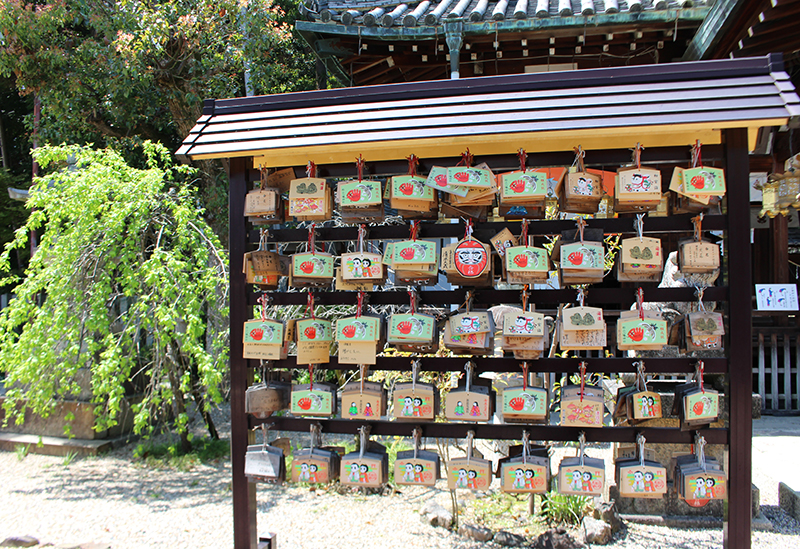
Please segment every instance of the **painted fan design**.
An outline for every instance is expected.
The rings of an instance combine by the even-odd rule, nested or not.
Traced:
[[[648,260],[653,259],[653,253],[649,247],[645,247],[642,251],[639,246],[634,246],[630,251],[630,255],[633,259]]]
[[[316,184],[312,182],[307,185],[304,183],[297,184],[296,191],[299,194],[313,194],[317,192],[317,188]]]
[[[585,313],[582,317],[578,312],[570,316],[570,321],[572,325],[581,326],[591,326],[595,324],[595,320],[591,313]]]

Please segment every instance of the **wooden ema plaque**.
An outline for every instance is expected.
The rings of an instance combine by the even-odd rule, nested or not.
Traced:
[[[339,461],[337,453],[327,450],[312,448],[308,448],[295,451],[291,469],[291,482],[305,482],[313,484],[320,483],[327,483],[339,477]]]
[[[332,255],[321,252],[307,252],[292,255],[292,276],[294,280],[303,279],[311,279],[328,281],[332,280],[334,273],[334,259]]]
[[[549,460],[542,458],[527,458],[527,462],[523,463],[523,459],[519,457],[500,464],[501,486],[502,490],[507,493],[546,493],[549,483]]]
[[[246,477],[254,481],[271,482],[280,482],[284,480],[286,472],[284,454],[282,449],[264,444],[248,445],[245,457],[245,462],[244,473]]]
[[[636,420],[644,420],[662,417],[662,410],[661,397],[658,393],[650,391],[636,391],[627,396],[632,406],[628,408],[632,413],[632,418]]]
[[[302,220],[324,220],[330,218],[332,207],[329,189],[325,180],[321,178],[303,178],[290,181],[289,198],[289,215]]]
[[[532,387],[515,386],[503,389],[502,394],[502,413],[504,420],[542,421],[546,419],[548,408],[548,395],[546,390],[540,388]]]
[[[343,419],[373,420],[380,420],[382,416],[386,414],[386,392],[381,383],[363,381],[363,389],[361,382],[350,382],[345,385],[342,391],[342,415]]]
[[[598,496],[602,496],[605,483],[605,472],[603,460],[585,457],[582,465],[580,458],[566,458],[561,462],[558,472],[558,492],[567,495]]]
[[[558,197],[560,211],[571,213],[596,213],[603,195],[603,191],[599,175],[583,171],[577,171],[573,168],[569,168],[563,175],[556,188],[556,193]]]
[[[689,313],[685,318],[685,327],[687,351],[702,350],[722,350],[723,336],[725,332],[723,319],[721,313],[709,312],[697,312]]]
[[[727,499],[727,477],[717,461],[711,458],[703,458],[702,464],[695,455],[684,455],[676,458],[675,477],[675,483],[678,495],[689,503],[696,502],[701,503],[705,501],[717,499],[722,500]]]
[[[329,384],[321,383],[314,383],[312,387],[310,384],[300,384],[292,386],[290,411],[294,415],[300,417],[329,417],[334,415],[336,411],[336,387]]]
[[[544,171],[528,170],[503,173],[497,176],[497,181],[500,192],[500,203],[505,205],[526,204],[534,205],[539,204],[543,204],[547,196],[547,175]]]
[[[478,457],[451,459],[448,463],[448,489],[488,490],[492,478],[492,469],[491,462]]]
[[[288,408],[291,398],[291,384],[277,381],[270,381],[267,383],[260,383],[250,386],[245,393],[245,409],[247,413],[263,419],[278,411]]]
[[[490,170],[486,169],[473,168],[469,167],[458,166],[447,168],[447,180],[448,184],[469,188],[480,188],[489,189],[494,186],[494,176]]]
[[[418,239],[395,242],[393,248],[392,263],[395,268],[412,267],[419,268],[420,266],[436,264],[437,247],[436,242]]]
[[[487,311],[473,311],[457,314],[450,318],[449,322],[451,333],[455,335],[474,334],[492,332],[494,329],[494,324],[492,316]]]
[[[638,311],[626,311],[621,313],[617,325],[617,342],[619,350],[660,350],[668,343],[667,322],[661,319],[661,312],[645,310],[643,312],[644,320]]]
[[[425,181],[425,185],[431,187],[432,189],[459,196],[466,196],[470,188],[464,186],[451,184],[448,180],[448,167],[433,166],[430,170],[428,175]]]
[[[393,410],[392,416],[398,421],[434,421],[439,412],[439,393],[433,384],[418,382],[414,383],[408,382],[397,383],[392,394]]]
[[[280,189],[267,188],[253,190],[248,192],[245,198],[244,216],[251,217],[263,216],[268,218],[275,217],[279,213],[280,197]]]
[[[586,330],[600,330],[604,324],[603,312],[601,308],[579,306],[581,307],[571,307],[562,309],[562,326],[565,331]]]
[[[530,283],[541,282],[547,280],[550,262],[548,253],[546,249],[532,246],[516,246],[506,249],[504,265],[508,282],[511,283]]]
[[[590,307],[570,307],[562,310],[561,322],[559,329],[559,343],[562,350],[600,350],[606,346],[607,332],[607,327],[602,315],[602,309]]]
[[[720,264],[720,250],[719,246],[707,241],[696,241],[692,240],[680,243],[678,250],[679,268],[682,273],[709,273],[719,268]]]
[[[414,450],[398,452],[395,462],[394,471],[395,482],[399,485],[417,485],[433,487],[439,477],[440,463],[439,456],[434,452],[420,450],[416,452],[416,457]]]
[[[493,392],[487,387],[470,385],[468,386],[461,386],[450,391],[445,398],[445,416],[448,420],[455,421],[488,422],[493,414]]]
[[[656,273],[660,276],[663,269],[663,258],[662,247],[660,239],[644,237],[642,238],[631,238],[623,240],[620,255],[621,270],[624,275],[632,276],[641,275],[649,277]]]
[[[389,326],[387,342],[392,343],[423,343],[432,342],[434,338],[435,318],[429,315],[418,313],[401,313],[390,315],[388,323]]]
[[[342,276],[343,280],[375,280],[379,281],[384,279],[384,272],[382,260],[382,255],[373,253],[364,252],[360,253],[341,254]]]
[[[380,340],[381,323],[380,318],[366,315],[356,316],[338,319],[336,323],[335,336],[339,348],[338,357],[339,363],[346,364],[365,364],[372,365],[376,364],[377,347]]]
[[[562,389],[561,402],[560,422],[562,426],[603,428],[604,404],[602,389],[595,386],[587,385],[584,388],[583,398],[581,398],[581,386],[567,386]]]
[[[333,340],[332,325],[330,321],[317,318],[309,318],[296,321],[297,351],[297,356],[296,363],[302,365],[328,363],[330,360],[330,345]]]
[[[337,200],[341,208],[348,209],[354,209],[368,207],[382,204],[382,191],[380,181],[362,180],[352,180],[338,183],[337,192]]]
[[[285,346],[284,331],[285,326],[281,321],[269,320],[252,320],[244,322],[243,345],[243,354],[244,358],[253,359],[276,360],[286,358],[287,347]]]
[[[647,461],[643,464],[638,460],[618,461],[616,469],[616,481],[621,497],[653,499],[662,498],[667,490],[666,468],[655,462]]]
[[[543,314],[534,312],[527,312],[520,309],[513,309],[505,313],[503,317],[503,336],[541,338],[545,336],[545,318]]]
[[[726,191],[726,185],[724,171],[723,169],[707,166],[702,166],[683,170],[683,178],[684,182],[683,193],[694,199],[706,199],[713,196],[722,197]]]
[[[620,212],[633,210],[638,211],[656,208],[661,200],[661,175],[659,170],[643,167],[627,167],[618,169],[615,190],[615,211]]]
[[[340,478],[340,482],[345,485],[353,486],[374,487],[379,487],[385,482],[384,467],[384,459],[380,456],[366,453],[360,458],[358,452],[354,452],[346,455],[341,459]]]

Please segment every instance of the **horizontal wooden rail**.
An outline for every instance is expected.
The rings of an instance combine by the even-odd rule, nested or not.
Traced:
[[[545,358],[527,361],[532,372],[577,373],[580,362],[586,362],[588,373],[636,373],[636,368],[633,363],[640,361],[645,363],[647,374],[686,374],[695,372],[698,359],[681,357],[679,358]],[[420,371],[463,371],[466,361],[473,361],[476,374],[487,372],[520,372],[522,361],[514,358],[496,357],[426,357],[378,356],[376,365],[369,367],[374,370],[410,371],[413,360],[420,360]],[[703,358],[704,370],[706,374],[721,374],[727,372],[727,358]],[[329,363],[316,365],[318,369],[337,370],[356,370],[359,366],[352,364],[339,364],[338,357],[333,356]],[[295,356],[291,356],[284,360],[273,361],[270,365],[274,368],[306,368],[305,364],[298,367]],[[250,360],[248,364],[252,367],[259,365],[259,360]]]
[[[635,288],[589,288],[586,293],[586,305],[617,304],[631,304],[635,302]],[[697,300],[694,288],[660,288],[643,283],[645,302],[693,302]],[[513,304],[520,303],[522,293],[518,290],[499,290],[478,288],[473,290],[473,307],[488,307],[500,304]],[[468,289],[462,288],[446,291],[422,291],[418,293],[422,305],[439,305],[460,304],[465,301]],[[529,303],[557,305],[563,303],[572,303],[576,301],[577,293],[575,289],[562,289],[558,290],[534,290],[530,292]],[[372,305],[409,305],[409,298],[407,290],[367,291],[367,304]],[[330,291],[314,290],[315,305],[355,305],[357,300],[357,292]],[[308,296],[305,291],[282,292],[270,291],[265,293],[271,298],[270,305],[306,305]],[[728,300],[728,287],[708,287],[704,294],[704,302]],[[254,289],[248,295],[248,305],[255,305],[261,293]]]
[[[692,214],[685,214],[662,217],[645,217],[645,233],[688,232],[693,231]],[[464,223],[439,223],[423,221],[420,225],[419,238],[444,238],[451,237],[462,238],[465,233]],[[587,219],[587,228],[603,229],[604,234],[635,233],[634,222],[636,217],[622,217],[607,219]],[[576,228],[575,220],[532,220],[529,224],[529,235],[553,235]],[[409,237],[409,224],[368,226],[368,240],[404,239]],[[357,226],[350,227],[317,227],[315,233],[317,242],[332,241],[355,241],[357,237]],[[515,235],[520,233],[520,222],[485,222],[475,224],[473,234],[478,239],[486,242],[504,228],[509,228]],[[278,242],[282,244],[293,242],[306,242],[308,238],[308,229],[273,229],[269,231],[268,242]],[[723,230],[727,228],[726,215],[706,215],[702,225],[704,230]],[[259,232],[255,230],[249,233],[251,243],[257,243],[259,239]]]
[[[521,440],[523,429],[529,432],[531,440],[563,441],[578,441],[580,431],[585,432],[587,442],[616,442],[635,443],[637,434],[642,434],[649,443],[692,444],[697,431],[682,431],[672,428],[638,427],[605,427],[598,429],[544,425],[514,424],[456,423],[421,423],[390,421],[365,421],[355,420],[282,417],[272,417],[265,419],[250,418],[250,427],[253,428],[263,423],[272,424],[270,429],[292,431],[309,431],[311,424],[321,423],[323,433],[356,434],[360,426],[367,424],[371,427],[371,435],[384,436],[411,436],[415,426],[421,426],[423,437],[442,438],[465,438],[469,430],[475,431],[475,438],[488,439]],[[698,430],[708,444],[728,444],[728,430],[720,428]]]

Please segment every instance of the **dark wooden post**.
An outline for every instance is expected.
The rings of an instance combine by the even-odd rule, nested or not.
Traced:
[[[723,129],[725,168],[728,188],[727,202],[728,238],[725,251],[727,256],[729,279],[729,311],[730,327],[728,355],[729,359],[729,493],[724,528],[724,547],[731,549],[751,549],[751,497],[752,387],[752,334],[751,321],[752,309],[751,296],[753,292],[751,281],[749,205],[749,167],[747,129]]]
[[[243,257],[246,250],[247,237],[244,204],[247,191],[247,173],[251,160],[247,158],[232,158],[230,162],[229,217],[230,292],[229,296],[231,396],[231,450],[234,540],[234,549],[256,549],[257,544],[256,521],[256,488],[244,475],[244,462],[248,443],[253,439],[248,427],[248,419],[245,409],[245,392],[249,383],[249,374],[246,361],[243,357],[243,325],[247,318],[247,298],[245,278],[243,272]]]

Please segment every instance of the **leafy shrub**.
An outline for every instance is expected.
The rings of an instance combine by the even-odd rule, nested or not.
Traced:
[[[587,515],[591,506],[591,498],[584,496],[566,495],[553,491],[542,494],[542,503],[540,513],[541,517],[550,524],[579,524],[583,517]]]

